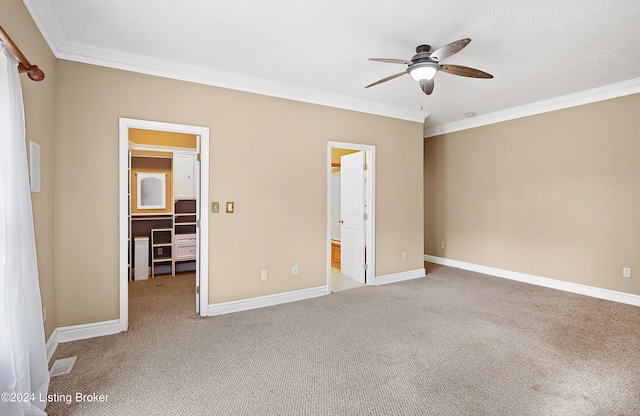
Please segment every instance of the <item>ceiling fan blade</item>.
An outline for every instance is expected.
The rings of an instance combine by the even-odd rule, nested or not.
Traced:
[[[369,85],[365,86],[365,88],[367,88],[380,84],[398,77],[403,75],[407,73],[408,72],[404,71],[399,73],[398,73],[382,79],[373,83]]]
[[[428,95],[429,95],[433,92],[434,86],[434,80],[433,78],[429,80],[420,80],[420,86],[424,93]]]
[[[393,63],[400,64],[404,64],[408,65],[412,62],[403,59],[383,58],[369,58],[369,60],[379,62]]]
[[[449,73],[455,75],[476,78],[493,78],[493,75],[480,70],[468,67],[456,65],[450,65],[442,65],[441,71]]]
[[[430,58],[434,59],[437,61],[441,61],[454,54],[458,52],[468,45],[472,40],[469,38],[465,38],[453,42],[443,46],[431,53]]]

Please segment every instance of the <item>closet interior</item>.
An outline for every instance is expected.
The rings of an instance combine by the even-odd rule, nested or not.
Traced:
[[[129,193],[128,197],[129,211],[129,280],[145,280],[162,274],[174,276],[178,273],[196,271],[198,211],[197,197],[198,191],[198,136],[188,134],[129,129]]]

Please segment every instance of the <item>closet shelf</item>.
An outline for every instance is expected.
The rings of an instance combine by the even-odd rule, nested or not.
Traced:
[[[175,272],[173,258],[173,228],[152,228],[150,232],[151,234],[152,256],[152,278],[154,278],[156,273],[155,267],[163,263],[167,263],[171,264],[171,276],[175,275]]]

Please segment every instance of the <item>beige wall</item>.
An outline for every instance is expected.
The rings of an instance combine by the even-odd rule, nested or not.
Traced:
[[[639,117],[640,95],[633,95],[425,139],[424,157],[425,205],[425,253],[431,255],[607,289],[640,295],[640,162]],[[630,280],[622,277],[622,267],[632,267],[634,275]],[[446,249],[439,248],[442,241],[446,242]]]
[[[28,141],[33,140],[41,146],[41,193],[32,193],[32,201],[42,305],[47,311],[45,326],[45,336],[48,338],[56,326],[56,310],[54,276],[54,218],[53,214],[54,184],[53,174],[54,170],[54,100],[56,73],[56,61],[21,0],[1,0],[0,5],[0,24],[11,37],[32,64],[38,65],[45,73],[45,79],[40,82],[31,81],[26,74],[21,75],[25,112],[26,134],[26,145],[28,151]]]
[[[55,180],[57,188],[55,204],[56,242],[56,278],[59,326],[118,319],[118,117],[125,117],[210,127],[210,200],[220,202],[235,201],[235,214],[210,214],[209,304],[326,285],[327,258],[327,140],[376,145],[377,152],[377,275],[422,269],[423,235],[422,124],[229,90],[59,60],[58,71]],[[299,275],[294,277],[289,274],[292,264],[299,264]],[[268,280],[259,280],[262,269],[270,271]],[[401,251],[408,251],[408,259],[402,262]]]

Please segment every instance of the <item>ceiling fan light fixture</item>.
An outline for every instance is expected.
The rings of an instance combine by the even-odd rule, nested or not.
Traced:
[[[422,63],[418,63],[413,65],[408,68],[409,73],[413,79],[417,81],[424,80],[431,80],[436,74],[440,67],[437,63],[433,62],[424,62]]]

